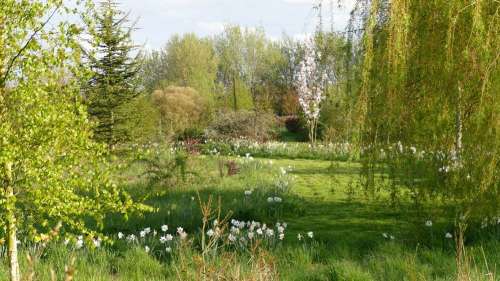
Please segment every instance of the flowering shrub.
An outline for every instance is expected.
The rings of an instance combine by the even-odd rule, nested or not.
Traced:
[[[318,62],[320,58],[320,54],[315,51],[314,40],[307,40],[304,46],[305,55],[304,59],[300,62],[298,70],[295,76],[295,83],[299,99],[299,103],[306,118],[309,128],[309,139],[313,144],[316,140],[316,132],[320,111],[320,106],[323,99],[323,93],[327,80],[326,74],[320,66]]]

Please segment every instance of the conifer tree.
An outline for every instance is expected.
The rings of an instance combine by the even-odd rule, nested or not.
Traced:
[[[106,0],[102,2],[94,17],[95,24],[88,22],[89,31],[91,35],[90,43],[91,51],[87,52],[93,74],[89,84],[87,95],[89,114],[98,123],[95,129],[95,138],[99,141],[106,143],[111,147],[118,142],[126,139],[127,133],[120,124],[125,123],[127,114],[123,112],[122,107],[138,95],[136,79],[139,71],[139,54],[131,39],[131,34],[134,29],[133,25],[129,25],[128,14],[119,10],[118,3],[113,0]]]
[[[34,243],[45,243],[53,230],[74,238],[73,234],[99,239],[105,219],[109,214],[126,213],[135,208],[131,198],[110,180],[108,165],[103,147],[90,139],[91,134],[85,106],[81,102],[81,84],[87,72],[86,65],[81,62],[81,49],[77,40],[81,29],[76,25],[62,20],[56,27],[51,27],[53,15],[73,17],[84,7],[90,6],[90,0],[83,7],[76,2],[65,5],[61,1],[53,0],[20,1],[8,0],[0,5],[0,82],[0,240],[5,241],[10,271],[10,281],[24,280],[21,275],[18,258],[18,245],[20,241]],[[75,12],[68,6],[72,4],[76,6]]]

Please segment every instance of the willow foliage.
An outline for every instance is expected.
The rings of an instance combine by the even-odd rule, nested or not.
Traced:
[[[367,183],[373,187],[375,166],[390,170],[391,180],[390,189],[395,198],[406,189],[418,201],[438,198],[457,207],[463,214],[476,213],[483,215],[496,215],[500,201],[499,131],[500,127],[500,70],[499,65],[500,33],[500,5],[499,1],[437,0],[373,0],[365,8],[363,43],[364,63],[362,73],[362,85],[359,101],[366,169]]]

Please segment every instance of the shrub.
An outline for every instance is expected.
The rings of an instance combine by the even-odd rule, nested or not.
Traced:
[[[294,116],[289,116],[285,117],[284,123],[287,130],[292,133],[302,133],[306,132],[306,129],[300,117],[293,115]]]
[[[158,90],[154,92],[152,97],[154,104],[158,107],[161,117],[161,128],[162,132],[172,135],[173,134],[177,135],[189,129],[202,127],[208,114],[208,108],[206,99],[201,96],[196,90],[188,87],[175,87],[171,86],[163,90]]]
[[[191,140],[201,141],[205,140],[204,131],[204,130],[198,127],[193,127],[195,128],[188,128],[183,131],[183,132],[178,134],[177,137],[177,141],[193,141]]]
[[[123,105],[118,108],[119,116],[123,116],[124,120],[117,125],[116,129],[123,138],[119,141],[144,144],[154,140],[158,135],[158,126],[160,115],[157,108],[148,97],[141,95],[129,102]]]
[[[136,151],[136,158],[135,162],[143,163],[144,167],[144,171],[141,176],[149,181],[149,186],[175,187],[181,184],[181,182],[185,182],[188,174],[194,174],[194,172],[188,170],[189,160],[189,155],[184,150],[172,148],[168,149],[149,150],[149,149]]]
[[[271,139],[276,136],[277,128],[277,124],[275,116],[269,113],[259,113],[248,111],[221,111],[216,115],[215,119],[206,131],[206,136],[210,138],[217,139],[247,138],[262,141]]]
[[[351,118],[349,118],[350,110],[349,104],[344,101],[336,99],[330,98],[323,103],[321,110],[320,119],[320,123],[318,129],[318,133],[322,140],[326,142],[339,142],[346,141],[352,133],[352,129]]]
[[[281,103],[281,110],[283,114],[290,115],[297,115],[300,111],[300,107],[297,93],[293,90],[289,90],[282,98]]]

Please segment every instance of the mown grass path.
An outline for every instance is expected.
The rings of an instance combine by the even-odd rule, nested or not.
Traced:
[[[305,215],[297,216],[292,216],[285,214],[283,219],[290,223],[290,234],[295,238],[298,233],[304,233],[308,231],[313,231],[317,239],[328,243],[339,244],[348,244],[361,248],[384,241],[383,233],[387,233],[397,239],[409,239],[401,235],[407,235],[410,225],[404,218],[408,218],[408,212],[412,212],[410,208],[397,208],[392,206],[388,199],[369,200],[363,195],[361,187],[357,185],[359,180],[360,164],[351,162],[336,162],[316,160],[306,160],[274,159],[273,165],[292,168],[290,174],[294,175],[294,183],[291,192],[304,200]]]

